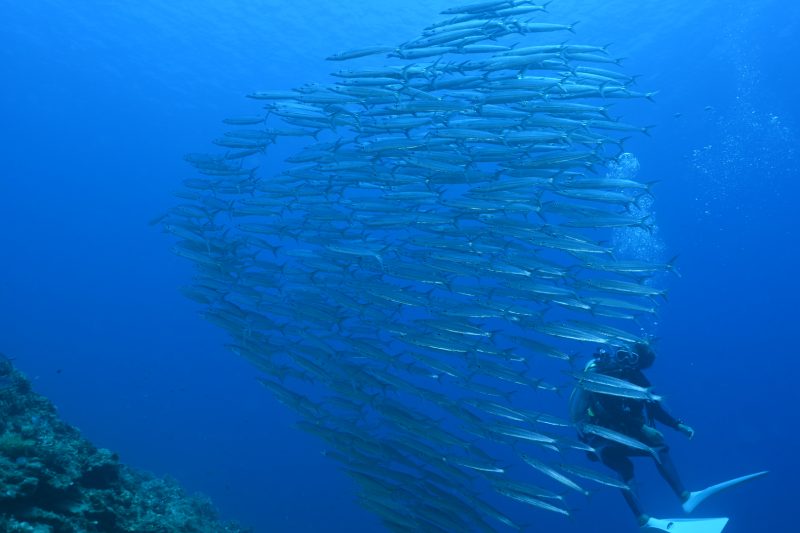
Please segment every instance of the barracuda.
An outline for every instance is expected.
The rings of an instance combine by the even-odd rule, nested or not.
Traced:
[[[532,496],[503,488],[496,488],[495,490],[499,493],[514,500],[546,510],[562,514],[566,516],[570,516],[569,511],[538,499]]]
[[[651,186],[621,172],[624,137],[648,131],[610,115],[610,98],[647,99],[654,94],[630,90],[636,78],[615,70],[606,46],[565,42],[557,36],[575,27],[545,20],[545,6],[530,0],[480,1],[447,10],[451,16],[400,44],[350,49],[328,57],[330,61],[357,60],[358,67],[336,70],[334,82],[308,83],[291,90],[251,91],[250,110],[224,120],[225,133],[209,151],[186,156],[195,176],[185,180],[181,203],[153,221],[178,241],[174,251],[195,265],[194,283],[182,291],[202,307],[202,316],[233,337],[232,349],[266,375],[261,384],[298,415],[298,427],[325,441],[326,455],[339,462],[357,483],[359,500],[391,529],[441,531],[520,529],[516,516],[495,510],[488,502],[500,495],[544,511],[569,515],[566,497],[523,482],[525,462],[552,480],[585,494],[567,475],[621,488],[603,477],[564,465],[550,451],[595,451],[590,445],[569,437],[571,426],[534,393],[563,390],[547,382],[564,370],[591,392],[647,401],[660,399],[645,389],[574,373],[582,343],[617,345],[635,342],[644,336],[634,321],[656,313],[652,298],[666,293],[646,278],[672,266],[617,259],[610,229],[649,226],[651,220],[631,207]],[[544,450],[541,458],[514,453],[525,447]]]
[[[588,496],[589,492],[567,477],[554,468],[537,459],[525,454],[520,454],[520,456],[527,464],[565,486],[586,496]]]
[[[660,296],[666,300],[668,292],[664,289],[660,289],[636,283],[617,280],[588,280],[583,282],[585,285],[596,289],[608,291],[614,293],[646,297]]]
[[[525,428],[502,424],[490,424],[486,426],[487,431],[494,434],[504,436],[540,444],[553,444],[557,441],[545,435]]]
[[[393,47],[379,46],[371,47],[351,50],[345,51],[330,55],[325,59],[332,61],[340,61],[364,57],[372,55],[387,53],[393,50]]]
[[[637,449],[645,452],[649,454],[660,464],[661,460],[657,451],[653,448],[633,438],[619,432],[600,426],[585,423],[578,426],[578,430],[583,433],[594,435],[630,448]]]
[[[627,491],[631,490],[630,486],[624,482],[620,480],[577,465],[560,463],[558,467],[563,470],[578,477],[592,481],[599,484]]]
[[[595,372],[583,372],[579,373],[571,372],[568,374],[578,381],[579,385],[587,390],[600,393],[640,400],[644,400],[654,402],[660,402],[663,398],[654,394],[647,388],[639,386],[622,379]]]

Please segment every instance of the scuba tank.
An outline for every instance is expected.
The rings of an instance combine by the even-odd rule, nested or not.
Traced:
[[[594,403],[593,398],[593,393],[585,390],[580,385],[576,385],[570,395],[569,402],[569,411],[570,419],[574,425],[589,421],[597,415],[593,413],[591,408]],[[614,376],[614,372],[608,372],[611,370],[620,368],[621,362],[619,359],[619,353],[625,351],[616,349],[610,352],[604,347],[600,347],[595,352],[592,359],[584,366],[584,372],[595,373],[607,373]]]
[[[591,393],[582,388],[580,385],[576,385],[571,392],[569,399],[569,416],[572,423],[576,425],[589,421],[592,416],[590,408],[592,403],[591,398]],[[584,372],[594,372],[598,365],[598,355],[603,351],[602,349],[595,354],[595,358],[588,362],[584,368]]]

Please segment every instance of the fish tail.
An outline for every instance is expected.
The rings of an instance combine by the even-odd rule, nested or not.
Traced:
[[[678,255],[676,255],[670,259],[667,264],[667,269],[672,272],[678,277],[682,277],[680,273],[676,268],[674,265],[678,257]]]

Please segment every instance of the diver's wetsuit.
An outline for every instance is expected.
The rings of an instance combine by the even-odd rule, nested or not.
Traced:
[[[669,454],[669,449],[662,434],[655,428],[654,419],[676,430],[681,421],[666,411],[660,402],[650,402],[614,396],[591,393],[583,391],[586,395],[586,408],[584,421],[623,433],[640,441],[655,449],[658,453],[660,462],[657,466],[660,473],[678,497],[683,500],[687,494]],[[592,435],[585,435],[581,438],[596,449],[600,459],[605,465],[617,472],[628,485],[633,480],[634,470],[630,456],[646,456],[650,454]],[[628,368],[624,369],[604,368],[594,363],[586,370],[619,378],[643,387],[651,387],[650,383],[641,370]],[[634,490],[622,490],[626,501],[637,517],[645,516]]]

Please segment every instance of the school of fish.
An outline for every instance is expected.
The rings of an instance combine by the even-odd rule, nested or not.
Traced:
[[[574,24],[546,23],[547,7],[527,0],[492,0],[445,10],[446,18],[399,46],[379,46],[336,53],[327,59],[355,66],[334,71],[331,82],[250,93],[255,113],[224,119],[230,130],[214,141],[216,151],[185,156],[198,174],[184,180],[179,203],[157,221],[176,240],[173,251],[195,263],[196,276],[182,292],[201,305],[203,317],[230,333],[230,349],[260,369],[262,385],[297,414],[297,427],[323,438],[327,453],[359,484],[358,502],[378,515],[389,530],[447,532],[518,530],[535,523],[537,513],[571,514],[566,489],[586,495],[586,482],[625,489],[621,481],[582,465],[588,446],[576,439],[574,427],[559,414],[566,411],[564,389],[579,385],[596,392],[653,401],[661,399],[636,385],[582,374],[575,360],[596,345],[624,346],[645,340],[640,322],[654,316],[665,291],[651,283],[653,276],[671,271],[673,265],[616,258],[608,233],[618,228],[651,229],[651,220],[634,209],[651,185],[606,173],[623,153],[624,138],[649,129],[623,122],[612,111],[613,101],[651,98],[635,88],[635,78],[621,72],[606,47],[574,42]],[[284,161],[270,156],[277,142],[293,149]]]

